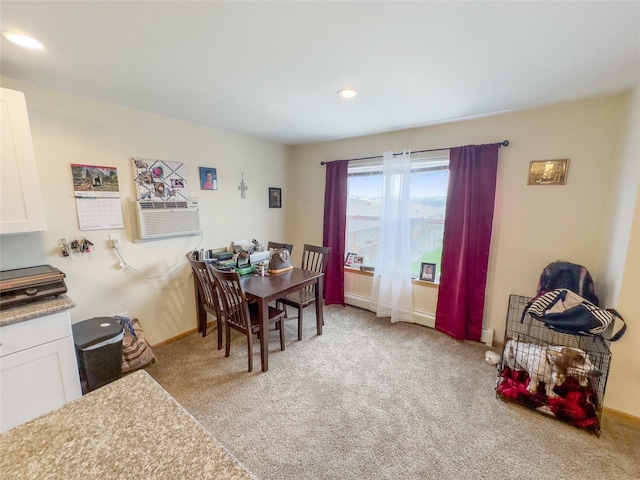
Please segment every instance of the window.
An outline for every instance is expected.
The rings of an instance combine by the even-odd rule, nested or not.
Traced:
[[[411,196],[410,212],[412,273],[418,278],[422,262],[436,263],[436,281],[439,279],[446,203],[449,174],[449,157],[439,157],[412,159],[411,180],[410,186]],[[362,163],[353,162],[349,165],[348,184],[346,251],[363,257],[363,269],[370,270],[375,267],[377,250],[377,244],[382,196],[382,160],[374,162]]]

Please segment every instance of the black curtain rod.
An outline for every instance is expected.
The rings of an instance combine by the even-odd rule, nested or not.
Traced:
[[[421,153],[439,151],[449,150],[456,147],[446,147],[442,148],[428,149],[410,152],[412,153],[410,154]],[[347,161],[368,160],[369,159],[383,158],[382,154],[377,156],[365,157],[349,159],[344,159]],[[499,147],[505,147],[509,146],[509,140],[505,140],[499,143]],[[320,165],[324,165],[329,162],[320,161]],[[398,155],[401,153],[394,153],[394,155]],[[339,159],[335,161],[340,161]]]

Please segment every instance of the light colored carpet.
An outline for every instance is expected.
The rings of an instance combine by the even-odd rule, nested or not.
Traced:
[[[484,362],[485,345],[454,340],[432,329],[410,324],[393,324],[367,311],[352,307],[326,306],[323,336],[316,336],[314,308],[305,309],[303,341],[297,341],[297,319],[286,321],[286,351],[280,352],[278,332],[270,332],[269,372],[260,372],[259,344],[255,346],[254,372],[247,373],[245,337],[233,332],[231,357],[216,349],[215,326],[204,339],[197,333],[154,351],[159,361],[146,370],[246,466],[261,479],[533,479],[640,479],[640,425],[603,413],[601,438],[513,403],[506,403],[495,397],[496,367]]]

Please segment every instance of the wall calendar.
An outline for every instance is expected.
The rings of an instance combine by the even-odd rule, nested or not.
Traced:
[[[71,164],[72,176],[80,229],[81,231],[124,228],[122,209],[119,193],[117,170],[115,167],[75,164]]]

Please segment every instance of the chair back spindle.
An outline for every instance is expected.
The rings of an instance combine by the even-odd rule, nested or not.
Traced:
[[[324,274],[328,257],[328,253],[330,252],[330,247],[319,247],[306,244],[304,246],[302,263],[301,268]]]
[[[224,306],[227,313],[227,321],[243,331],[250,331],[251,327],[247,298],[244,290],[240,282],[240,275],[236,272],[228,272],[216,270],[212,268],[212,271],[220,291]]]
[[[303,256],[301,265],[301,269],[313,271],[319,273],[325,273],[328,256],[330,252],[330,247],[323,247],[305,244],[303,248]],[[304,289],[307,293],[315,291],[315,286],[313,285]]]
[[[262,332],[260,317],[258,316],[259,308],[256,303],[251,305],[256,308],[250,309],[247,296],[238,273],[222,271],[209,267],[215,282],[215,286],[222,299],[225,310],[226,343],[225,356],[230,357],[230,330],[234,329],[243,333],[247,337],[248,371],[251,372],[253,368],[253,345],[252,334],[257,333],[268,336],[268,329]],[[277,324],[280,335],[281,350],[285,349],[284,329],[281,323],[284,316],[284,311],[268,306],[268,324]]]
[[[218,337],[218,349],[222,349],[222,331],[223,321],[226,312],[224,306],[216,288],[214,278],[211,272],[211,267],[205,261],[194,260],[192,254],[187,254],[187,258],[193,271],[198,296],[205,311],[215,316],[217,321]],[[204,325],[203,337],[206,335],[206,325]]]

